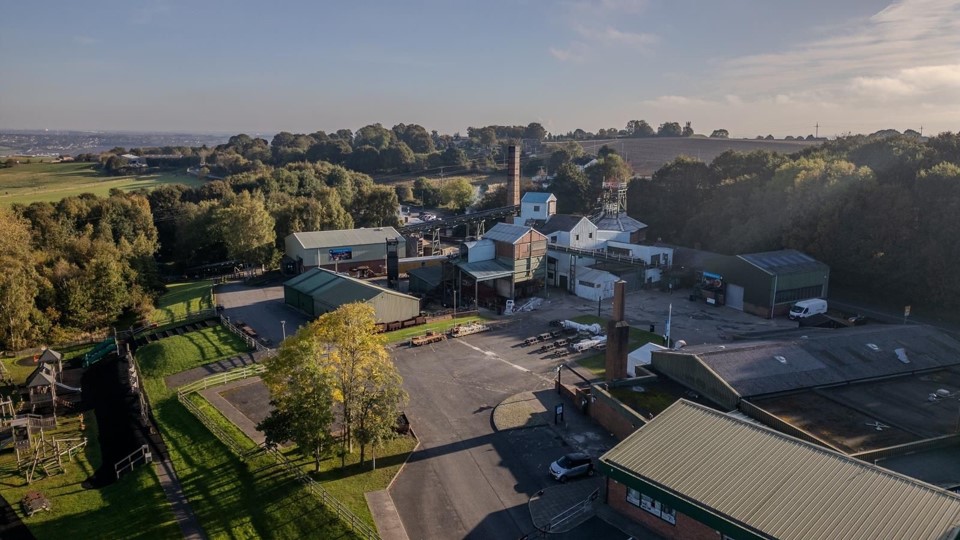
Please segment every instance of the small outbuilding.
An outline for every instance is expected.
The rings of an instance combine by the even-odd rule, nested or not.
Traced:
[[[284,283],[284,302],[312,317],[316,317],[335,310],[345,304],[359,302],[368,303],[374,307],[377,322],[387,324],[416,318],[420,313],[420,300],[415,297],[321,268],[317,268],[306,272],[289,280]]]

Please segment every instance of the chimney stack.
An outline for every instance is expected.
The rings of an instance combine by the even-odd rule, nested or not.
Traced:
[[[509,145],[507,151],[507,166],[508,170],[507,199],[508,206],[520,206],[520,151],[516,145]],[[509,222],[513,223],[512,218]]]
[[[625,281],[619,280],[614,285],[613,312],[611,318],[607,324],[607,336],[605,360],[605,380],[610,381],[627,377],[629,330],[629,326],[625,319]]]

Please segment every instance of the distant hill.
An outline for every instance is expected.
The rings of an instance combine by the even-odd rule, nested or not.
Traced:
[[[603,145],[608,145],[622,155],[632,166],[636,174],[643,176],[650,176],[663,165],[681,155],[696,158],[709,164],[716,157],[728,150],[743,152],[762,150],[787,154],[792,154],[810,146],[821,144],[824,141],[727,139],[717,138],[675,137],[673,138],[633,138],[579,141],[587,153],[595,154]]]

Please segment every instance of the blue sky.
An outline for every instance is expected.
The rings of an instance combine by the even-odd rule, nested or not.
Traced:
[[[550,132],[621,127],[630,119],[644,119],[654,126],[666,121],[691,122],[698,133],[725,127],[733,136],[806,135],[819,123],[821,135],[923,127],[925,133],[960,130],[960,0],[809,0],[802,2],[770,0],[683,1],[658,0],[324,1],[24,1],[10,0],[0,18],[0,129],[36,128],[251,133],[330,131],[373,123],[418,123],[448,134],[478,125],[542,123]]]

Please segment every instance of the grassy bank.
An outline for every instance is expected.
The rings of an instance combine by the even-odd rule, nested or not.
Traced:
[[[157,305],[149,317],[150,321],[159,325],[164,325],[174,321],[180,320],[203,311],[214,307],[211,296],[211,289],[214,283],[210,280],[204,280],[193,282],[167,284],[167,292],[158,300]]]
[[[137,358],[143,374],[148,377],[160,377],[180,372],[243,353],[249,350],[245,342],[222,326],[218,325],[182,335],[165,338],[140,347],[137,352]]]

